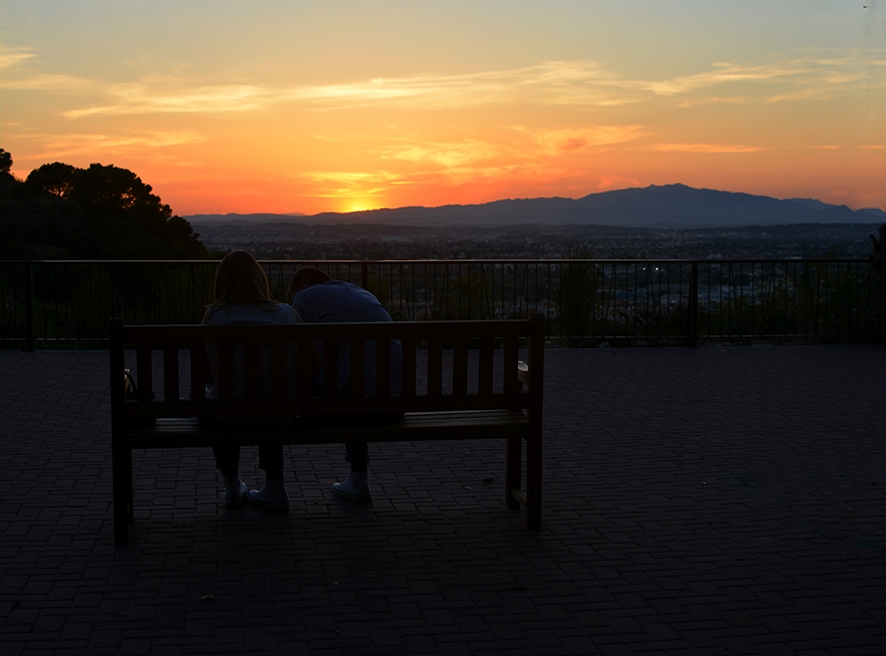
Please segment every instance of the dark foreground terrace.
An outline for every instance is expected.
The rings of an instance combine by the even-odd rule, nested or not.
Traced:
[[[289,448],[286,467],[292,508],[282,515],[248,507],[230,512],[220,502],[220,482],[210,450],[154,451],[135,455],[135,518],[128,547],[113,546],[109,401],[105,352],[0,352],[0,653],[5,654],[403,654],[884,654],[886,648],[886,348],[856,347],[795,347],[551,350],[547,356],[543,528],[535,533],[522,528],[523,513],[506,510],[503,500],[504,445],[493,441],[380,445],[373,453],[374,507],[352,506],[331,496],[329,485],[347,471],[341,448]],[[257,453],[245,449],[242,474],[251,486],[258,480]]]

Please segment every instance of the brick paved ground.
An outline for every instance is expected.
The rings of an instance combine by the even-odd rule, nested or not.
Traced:
[[[795,347],[791,348],[552,350],[548,356],[543,530],[529,533],[503,504],[503,445],[494,442],[378,446],[372,466],[376,505],[362,508],[334,499],[327,489],[346,468],[340,448],[291,448],[287,463],[292,509],[284,514],[224,509],[210,450],[155,452],[135,456],[135,515],[129,547],[113,546],[106,354],[86,352],[0,352],[0,654],[19,654],[403,654],[885,654],[886,644],[886,349],[873,347]],[[244,479],[256,483],[256,454],[245,450]]]

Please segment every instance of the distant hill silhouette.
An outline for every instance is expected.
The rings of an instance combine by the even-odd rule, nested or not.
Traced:
[[[287,221],[316,224],[375,224],[404,226],[462,224],[479,226],[525,224],[572,224],[631,227],[678,228],[765,226],[811,223],[823,224],[844,223],[886,223],[886,213],[878,209],[853,210],[844,205],[832,205],[813,199],[779,199],[742,193],[692,188],[681,183],[610,191],[592,194],[579,199],[558,198],[510,199],[474,205],[449,205],[431,208],[409,207],[348,213],[322,213],[314,215],[196,215],[184,217],[193,224],[204,222],[244,221],[263,223]]]

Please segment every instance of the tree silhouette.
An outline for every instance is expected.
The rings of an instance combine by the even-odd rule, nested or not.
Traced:
[[[188,222],[178,216],[132,171],[111,165],[93,164],[84,169],[58,162],[42,165],[30,173],[23,184],[9,177],[0,189],[0,227],[7,240],[0,248],[3,257],[14,258],[154,259],[186,259],[206,257],[206,250]],[[7,159],[11,167],[12,158],[6,151],[0,150],[0,167]]]
[[[33,192],[46,194],[62,198],[67,197],[73,187],[76,168],[70,165],[57,162],[44,165],[32,171],[26,179],[26,183]]]
[[[10,153],[4,149],[0,148],[0,173],[10,175],[13,162],[12,157]]]

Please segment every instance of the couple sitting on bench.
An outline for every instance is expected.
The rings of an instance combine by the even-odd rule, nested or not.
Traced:
[[[391,322],[390,315],[373,294],[351,283],[331,279],[328,274],[314,267],[304,267],[294,274],[288,290],[291,306],[272,299],[267,278],[262,268],[249,252],[237,251],[227,255],[217,268],[213,302],[201,322],[208,325],[241,325],[364,322]],[[283,478],[283,445],[259,445],[259,467],[265,471],[266,481],[262,489],[249,491],[239,475],[239,446],[213,446],[217,467],[223,476],[225,505],[234,508],[246,501],[263,508],[285,510],[290,506]],[[332,485],[332,492],[337,496],[357,502],[371,502],[367,466],[369,460],[367,444],[363,442],[346,443],[347,460],[351,467],[346,481]],[[218,420],[222,429],[225,424],[239,428],[285,428],[290,419],[282,417],[226,417]],[[348,344],[341,343],[338,355],[338,394],[349,394],[350,358]],[[391,394],[399,394],[401,389],[401,346],[399,340],[391,340]],[[365,394],[374,395],[376,370],[374,342],[364,350]],[[212,381],[207,387],[207,398],[218,398],[217,374],[218,358],[214,345],[207,345],[207,354],[212,370]],[[295,395],[296,345],[291,344],[287,353],[287,385]],[[322,386],[324,381],[322,343],[316,343],[314,387]],[[260,364],[263,384],[270,388],[270,351],[262,348]],[[235,361],[235,389],[244,379],[242,357]]]

